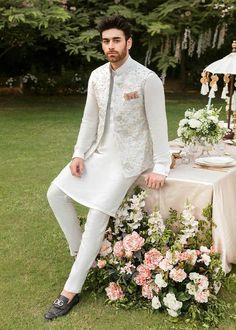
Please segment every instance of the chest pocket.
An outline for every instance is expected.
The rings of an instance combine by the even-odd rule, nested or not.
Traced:
[[[132,110],[139,109],[143,107],[143,96],[142,89],[140,88],[133,88],[131,91],[124,93],[122,97],[122,101],[123,109],[128,109]]]

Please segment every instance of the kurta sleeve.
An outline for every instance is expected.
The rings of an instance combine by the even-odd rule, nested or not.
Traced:
[[[153,172],[167,176],[169,173],[171,160],[169,147],[168,140],[168,131],[166,114],[165,103],[165,98],[163,85],[159,77],[155,73],[151,73],[145,83],[144,89],[145,107],[146,114],[151,136],[152,141],[153,145],[153,159],[154,165]]]
[[[88,89],[86,102],[83,116],[81,124],[79,133],[72,158],[79,157],[84,159],[85,154],[96,140],[98,123],[98,108],[96,99],[95,94],[93,88],[93,77],[91,73],[88,84]]]

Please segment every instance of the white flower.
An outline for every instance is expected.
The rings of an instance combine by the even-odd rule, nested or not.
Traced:
[[[189,276],[190,280],[194,281],[199,279],[200,274],[195,272],[191,272],[190,274],[189,272]]]
[[[208,278],[207,277],[203,275],[199,275],[199,279],[197,280],[198,290],[202,291],[208,288],[209,284]]]
[[[197,291],[194,295],[195,300],[200,303],[206,303],[208,302],[208,298],[210,294],[209,290],[204,290],[206,291]]]
[[[186,204],[184,209],[182,213],[182,218],[181,222],[184,226],[184,227],[181,231],[181,233],[179,237],[179,241],[181,245],[183,245],[187,244],[187,239],[191,237],[194,237],[198,231],[198,222],[193,215],[192,212],[194,208],[191,204]]]
[[[197,111],[193,109],[186,110],[184,119],[180,120],[178,129],[177,133],[178,135],[184,143],[190,144],[193,140],[196,141],[196,140],[203,143],[206,142],[210,144],[217,143],[224,135],[226,131],[224,127],[222,122],[220,123],[219,119],[219,115],[220,109],[214,109],[212,106],[210,110],[206,107]]]
[[[211,257],[207,254],[205,253],[201,255],[201,259],[198,260],[198,262],[202,262],[207,266],[209,266],[211,261]]]
[[[187,118],[192,116],[192,111],[187,110],[185,113],[185,117],[187,117]]]
[[[169,309],[167,309],[168,314],[173,317],[177,317],[178,315],[178,314],[175,310]]]
[[[208,120],[210,120],[214,123],[217,124],[218,122],[218,118],[215,116],[212,115],[208,117]]]
[[[202,291],[208,288],[209,284],[208,278],[204,275],[198,274],[200,273],[193,272],[189,274],[189,279],[193,281],[196,286],[197,284],[197,291]]]
[[[184,234],[186,235],[182,235],[179,240],[180,244],[183,245],[187,244],[187,240],[189,237],[189,235],[188,235]]]
[[[117,213],[116,214],[116,219],[119,218],[125,217],[124,218],[128,216],[129,214],[127,209],[123,208],[122,209],[118,209]]]
[[[129,262],[125,264],[125,266],[120,268],[120,273],[123,273],[132,274],[132,269],[135,269],[135,267],[129,260]]]
[[[194,284],[190,282],[190,283],[187,284],[186,287],[188,291],[188,292],[190,295],[194,295],[196,292],[196,288]]]
[[[166,259],[168,258],[164,258],[159,264],[159,266],[162,270],[167,271],[172,269],[173,267],[173,265]]]
[[[157,309],[159,309],[161,307],[161,303],[160,302],[159,297],[155,296],[152,298],[152,308]]]
[[[169,293],[164,297],[163,301],[165,306],[170,309],[174,311],[177,311],[182,308],[183,303],[177,300],[174,293]]]
[[[174,265],[177,264],[180,258],[180,253],[177,251],[171,252],[169,249],[166,253],[166,258],[169,263]]]
[[[182,282],[187,276],[186,272],[182,269],[179,269],[175,268],[171,270],[169,276],[172,279],[176,282]]]
[[[145,201],[146,193],[147,192],[143,191],[141,192],[137,195],[133,195],[129,200],[131,203],[130,207],[131,209],[135,209],[139,210],[141,208],[145,206]]]
[[[190,119],[189,122],[189,126],[194,129],[195,128],[199,128],[201,126],[201,122],[199,120],[192,118],[194,119]]]
[[[181,121],[180,119],[179,126],[182,127],[189,122],[188,121],[187,119],[182,119]]]
[[[183,130],[180,126],[177,131],[177,136],[179,137],[183,136],[182,135]]]
[[[157,285],[160,289],[167,286],[168,285],[167,282],[164,281],[162,274],[157,274],[155,277],[155,284],[157,284]]]
[[[200,251],[203,253],[210,253],[210,249],[209,249],[205,246],[200,246]]]
[[[199,119],[204,115],[204,111],[201,109],[197,111],[193,114],[193,116],[195,119]]]

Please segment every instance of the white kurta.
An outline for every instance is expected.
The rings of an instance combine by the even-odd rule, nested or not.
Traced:
[[[137,176],[129,177],[128,178],[124,176],[120,159],[118,149],[115,143],[113,131],[112,104],[112,88],[110,103],[112,105],[108,107],[104,133],[101,141],[97,149],[89,158],[85,160],[85,169],[83,174],[80,178],[72,175],[69,167],[70,163],[66,166],[54,180],[53,183],[74,200],[82,205],[99,210],[111,216],[114,216],[128,190],[137,178]]]

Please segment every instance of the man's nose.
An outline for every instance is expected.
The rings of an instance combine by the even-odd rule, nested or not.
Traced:
[[[109,49],[113,49],[114,48],[114,44],[113,41],[110,41],[109,44]]]

